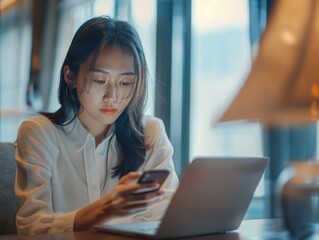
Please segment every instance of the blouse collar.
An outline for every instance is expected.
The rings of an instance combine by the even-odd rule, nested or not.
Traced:
[[[77,116],[73,121],[63,127],[64,131],[66,134],[71,143],[76,147],[77,151],[81,151],[85,146],[88,142],[91,142],[95,140],[93,135],[88,132],[82,124],[80,120],[79,120]],[[115,124],[113,123],[108,130],[108,131],[105,137],[100,144],[101,144],[105,145],[106,141],[114,134],[115,128]]]

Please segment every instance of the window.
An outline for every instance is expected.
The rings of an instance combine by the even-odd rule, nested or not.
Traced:
[[[191,119],[191,156],[202,155],[260,155],[261,151],[259,137],[259,128],[258,124],[251,124],[241,127],[228,124],[224,126],[222,125],[213,125],[232,99],[244,80],[250,68],[251,62],[251,55],[249,39],[248,4],[246,0],[236,1],[232,0],[220,1],[217,0],[199,1],[194,0],[193,3],[192,15],[193,13],[192,28],[192,84]],[[246,139],[241,141],[240,147],[238,143],[238,137]]]
[[[226,108],[238,90],[250,69],[251,65],[251,50],[249,34],[249,11],[248,0],[192,0],[192,38],[191,99],[190,148],[190,155],[191,159],[197,156],[262,156],[261,126],[257,123],[235,124],[216,124],[218,118]],[[256,197],[265,195],[263,182],[256,191]],[[251,215],[255,216],[261,213],[252,212]],[[256,210],[260,211],[261,207]]]
[[[154,115],[154,107],[155,77],[156,45],[156,16],[157,18],[156,10],[157,12],[156,5],[156,0],[134,0],[130,3],[132,3],[132,24],[138,32],[142,42],[149,70],[149,101],[147,107],[146,114]],[[147,11],[144,10],[147,9]]]
[[[15,6],[0,14],[0,69],[0,111],[1,115],[0,122],[0,141],[12,142],[16,139],[16,135],[18,127],[23,120],[30,117],[26,103],[26,88],[29,78],[31,47],[32,34],[30,22],[30,1],[22,1],[21,4]]]

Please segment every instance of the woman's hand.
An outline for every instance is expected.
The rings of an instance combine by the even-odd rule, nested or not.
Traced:
[[[141,194],[133,194],[133,192],[142,188],[152,188],[159,187],[157,183],[144,184],[142,185],[134,182],[141,176],[141,173],[130,173],[125,176],[121,178],[118,184],[111,193],[112,205],[112,210],[115,216],[121,216],[131,214],[138,212],[143,211],[150,205],[160,200],[161,195],[162,197],[163,191],[161,190],[149,193]]]
[[[87,229],[94,225],[107,220],[110,220],[115,217],[124,216],[146,210],[148,206],[149,206],[160,200],[160,199],[164,192],[160,190],[149,193],[139,194],[133,194],[134,191],[144,188],[157,187],[158,183],[142,184],[137,184],[136,181],[141,175],[141,173],[133,172],[122,177],[116,187],[110,193],[91,204],[79,210],[76,215],[74,225],[74,230],[82,230]]]

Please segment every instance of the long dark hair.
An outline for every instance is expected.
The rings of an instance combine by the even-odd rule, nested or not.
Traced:
[[[138,34],[135,29],[126,22],[114,19],[106,16],[93,18],[85,22],[77,31],[74,36],[61,68],[58,98],[61,106],[55,113],[42,113],[54,123],[60,125],[66,125],[71,123],[75,118],[80,109],[80,102],[77,95],[76,88],[71,89],[68,87],[64,77],[64,67],[68,66],[73,75],[77,76],[81,64],[87,60],[90,56],[93,56],[93,65],[102,47],[118,45],[134,57],[134,67],[137,74],[137,79],[134,93],[127,107],[118,118],[115,123],[115,135],[117,140],[119,163],[113,170],[112,177],[121,177],[131,171],[135,171],[144,163],[147,147],[145,144],[143,122],[142,118],[145,107],[147,96],[147,87],[148,69],[142,45]]]

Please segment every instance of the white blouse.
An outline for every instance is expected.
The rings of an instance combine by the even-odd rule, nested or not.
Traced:
[[[15,186],[15,192],[20,201],[21,207],[16,216],[16,222],[19,234],[35,234],[72,231],[75,217],[77,210],[95,201],[112,190],[119,181],[118,177],[112,178],[111,174],[113,167],[118,165],[116,137],[114,133],[114,126],[111,127],[104,140],[96,147],[94,138],[83,126],[77,118],[70,124],[62,127],[54,124],[43,116],[37,116],[22,123],[18,131],[16,155],[17,167]],[[178,179],[175,172],[172,158],[173,148],[166,134],[164,126],[160,119],[146,115],[144,119],[146,143],[152,147],[146,152],[146,159],[144,163],[137,171],[142,171],[150,169],[168,169],[171,173],[164,185],[166,192],[162,200],[143,212],[114,220],[111,222],[125,222],[159,220],[162,216],[178,184]]]

